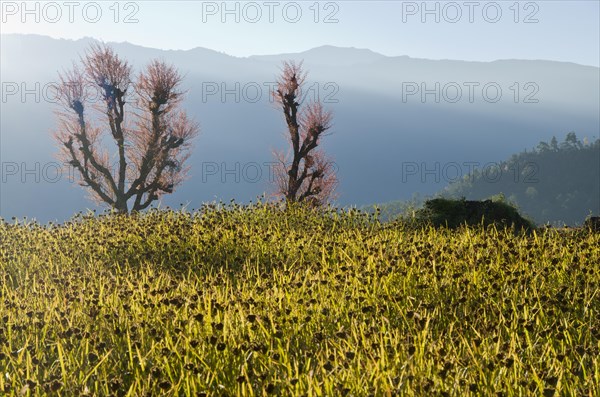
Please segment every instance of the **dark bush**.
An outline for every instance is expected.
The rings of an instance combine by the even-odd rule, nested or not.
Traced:
[[[464,224],[472,226],[483,224],[485,226],[493,224],[500,227],[509,226],[513,226],[518,230],[522,229],[529,230],[534,229],[534,225],[528,220],[521,216],[515,207],[503,201],[494,201],[490,200],[480,201],[471,201],[463,199],[456,200],[439,198],[426,201],[423,208],[417,211],[416,216],[418,220],[426,222],[438,227],[456,228]]]
[[[590,229],[595,232],[600,232],[600,216],[593,216],[588,218],[587,218],[584,224],[584,227],[586,227]]]

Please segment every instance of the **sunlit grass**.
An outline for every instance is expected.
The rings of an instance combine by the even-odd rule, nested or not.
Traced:
[[[457,231],[379,223],[358,211],[317,213],[304,209],[281,210],[261,203],[250,208],[207,206],[198,212],[154,211],[138,215],[80,216],[61,226],[12,221],[0,224],[0,388],[9,394],[36,395],[241,395],[417,395],[600,396],[600,235],[581,231],[542,230],[528,236],[493,228],[464,228]]]

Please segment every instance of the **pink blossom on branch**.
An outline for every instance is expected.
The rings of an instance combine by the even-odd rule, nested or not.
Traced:
[[[136,81],[131,80],[131,67],[108,46],[94,45],[81,60],[82,68],[75,66],[60,76],[59,93],[64,108],[56,112],[59,121],[55,136],[61,145],[60,158],[73,167],[81,177],[81,184],[87,188],[95,200],[123,213],[129,212],[129,202],[133,201],[131,211],[138,211],[146,208],[163,194],[171,193],[184,179],[188,169],[185,163],[189,156],[192,141],[199,131],[198,124],[190,120],[181,108],[183,93],[179,88],[182,78],[175,68],[161,61],[152,61],[139,75]],[[85,88],[91,84],[100,91],[100,101],[93,105]],[[135,102],[129,103],[127,95],[133,89]],[[107,141],[113,141],[112,147],[101,146]]]
[[[318,147],[322,138],[331,127],[332,123],[332,115],[330,111],[326,111],[319,101],[305,103],[302,93],[302,88],[306,78],[306,74],[302,69],[302,63],[289,62],[283,62],[282,72],[277,81],[277,89],[274,95],[276,104],[283,112],[286,121],[288,132],[287,136],[290,147],[289,154],[285,155],[281,152],[275,152],[276,165],[274,169],[275,185],[275,194],[289,202],[302,202],[317,206],[323,205],[334,198],[337,179],[333,162]]]

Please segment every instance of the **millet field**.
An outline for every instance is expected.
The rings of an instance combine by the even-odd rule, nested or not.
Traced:
[[[419,226],[405,222],[382,223],[361,211],[315,210],[261,203],[248,206],[211,204],[196,211],[157,210],[131,215],[79,215],[62,225],[42,225],[21,220],[0,222],[0,394],[32,396],[265,396],[600,396],[600,234],[583,229],[541,229],[528,233],[493,227],[463,227],[457,230]]]

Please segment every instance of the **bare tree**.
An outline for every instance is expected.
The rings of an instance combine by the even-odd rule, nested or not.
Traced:
[[[334,197],[337,180],[333,162],[318,147],[321,139],[331,127],[332,116],[331,112],[324,110],[320,101],[308,101],[302,89],[306,79],[306,74],[302,69],[302,63],[297,64],[293,61],[283,62],[282,72],[277,82],[277,89],[274,95],[276,103],[281,106],[287,125],[291,153],[286,155],[282,152],[275,152],[276,166],[274,170],[276,194],[284,198],[289,202],[303,202],[318,206],[325,204]]]
[[[81,177],[81,184],[87,187],[95,200],[110,206],[121,213],[129,213],[129,202],[133,200],[131,211],[143,210],[162,195],[173,191],[184,179],[188,170],[184,165],[190,153],[191,141],[199,132],[198,124],[190,120],[180,108],[184,93],[178,89],[182,78],[176,69],[162,61],[154,60],[132,81],[132,70],[128,63],[117,56],[111,47],[104,45],[93,45],[81,60],[81,66],[74,65],[72,69],[59,76],[58,93],[64,107],[57,112],[59,123],[55,136],[61,145],[60,158],[73,167]],[[106,139],[114,141],[114,146],[105,147]]]

